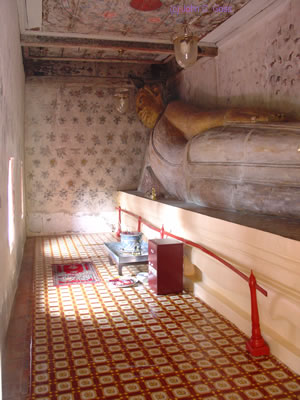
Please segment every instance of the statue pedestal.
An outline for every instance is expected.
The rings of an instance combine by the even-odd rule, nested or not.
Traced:
[[[218,254],[249,276],[252,269],[257,280],[268,292],[268,298],[257,292],[257,297],[260,319],[260,327],[262,335],[270,347],[271,353],[300,375],[300,311],[299,307],[300,265],[300,224],[286,219],[265,217],[233,213],[227,213],[227,220],[221,219],[226,213],[214,210],[202,209],[198,206],[178,201],[168,202],[151,200],[133,193],[118,192],[118,202],[121,207],[143,218],[159,229],[164,225],[165,230],[200,244]],[[231,321],[250,338],[252,330],[251,322],[251,302],[248,284],[228,269],[196,248],[185,246],[184,287],[196,295]],[[122,225],[128,229],[136,229],[138,221],[130,215],[122,214]],[[148,239],[159,238],[160,234],[153,231],[142,224],[142,231]],[[264,231],[257,226],[260,219],[263,224],[270,232]],[[287,237],[290,233],[291,238],[281,236],[280,229]],[[247,222],[249,226],[242,225],[242,222]]]

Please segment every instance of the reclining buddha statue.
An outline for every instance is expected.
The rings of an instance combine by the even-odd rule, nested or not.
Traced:
[[[154,188],[158,197],[171,197],[187,202],[192,202],[204,207],[235,211],[245,211],[263,214],[300,218],[300,123],[286,124],[284,115],[252,110],[234,109],[204,111],[180,101],[172,101],[165,108],[160,90],[157,86],[145,86],[138,91],[136,102],[136,110],[143,124],[152,130],[144,166],[139,185],[138,190],[145,193]]]

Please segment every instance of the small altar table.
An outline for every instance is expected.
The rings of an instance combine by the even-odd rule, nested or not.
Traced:
[[[110,258],[115,261],[118,266],[118,274],[122,276],[122,267],[124,266],[138,264],[148,264],[148,243],[142,241],[141,251],[141,255],[136,255],[129,253],[123,252],[121,248],[121,242],[109,242],[103,244],[108,252]]]

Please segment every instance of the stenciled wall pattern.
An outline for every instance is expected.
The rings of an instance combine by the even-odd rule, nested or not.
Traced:
[[[148,138],[148,132],[137,118],[134,109],[124,115],[117,112],[114,103],[114,89],[97,85],[97,81],[92,81],[73,83],[56,82],[43,78],[33,78],[26,83],[26,141],[25,145],[28,224],[28,234],[35,234],[82,231],[106,231],[112,229],[115,223],[115,192],[119,190],[133,189],[137,187]]]

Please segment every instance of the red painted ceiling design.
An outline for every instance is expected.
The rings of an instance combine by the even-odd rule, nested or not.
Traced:
[[[130,6],[140,11],[151,11],[159,9],[162,5],[161,1],[159,0],[133,0],[130,2]]]

